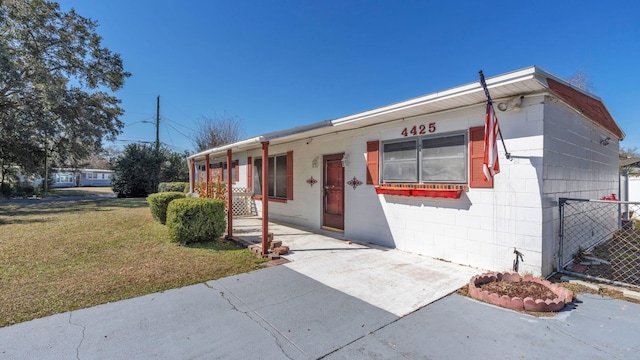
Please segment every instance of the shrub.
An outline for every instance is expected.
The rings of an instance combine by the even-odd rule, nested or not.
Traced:
[[[216,199],[200,198],[186,198],[184,199],[177,199],[169,203],[166,222],[171,240],[180,243],[186,243],[218,240],[222,235],[226,227],[225,212],[225,205],[224,201]]]
[[[149,203],[152,216],[161,223],[165,225],[166,221],[167,209],[170,202],[176,199],[185,198],[185,194],[180,192],[164,192],[160,193],[152,194],[147,197],[147,202]]]
[[[161,182],[158,187],[158,192],[180,192],[185,193],[189,192],[190,188],[190,187],[188,182]]]
[[[25,182],[22,182],[17,184],[14,188],[15,194],[18,196],[31,196],[35,194],[35,190],[34,186],[30,184]]]
[[[12,192],[11,185],[7,183],[1,183],[0,186],[0,195],[1,195],[7,198],[10,197]]]

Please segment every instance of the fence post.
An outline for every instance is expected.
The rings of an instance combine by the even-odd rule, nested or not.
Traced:
[[[558,271],[562,271],[564,265],[563,258],[564,238],[563,240],[564,232],[564,206],[568,198],[559,198],[559,238],[558,261]]]

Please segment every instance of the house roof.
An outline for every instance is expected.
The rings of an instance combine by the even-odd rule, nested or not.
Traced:
[[[620,167],[624,167],[632,165],[638,165],[636,164],[640,163],[640,158],[627,158],[625,159],[620,159]]]
[[[486,99],[484,91],[479,82],[479,80],[471,83],[370,110],[332,120],[328,120],[307,125],[265,134],[194,154],[188,158],[198,160],[207,156],[220,157],[226,155],[228,148],[235,151],[259,148],[261,142],[268,141],[272,144],[284,143],[333,133],[340,132],[403,119],[425,114],[430,114],[485,103]],[[624,133],[616,123],[600,98],[576,87],[562,79],[536,66],[532,66],[527,68],[488,78],[486,82],[494,103],[510,100],[515,97],[544,93],[550,93],[568,106],[620,139],[624,138]]]

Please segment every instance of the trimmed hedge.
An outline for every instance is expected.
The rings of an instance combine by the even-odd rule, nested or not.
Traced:
[[[163,192],[149,195],[146,200],[149,204],[151,213],[154,219],[158,220],[160,223],[165,224],[166,222],[167,210],[169,203],[176,199],[185,199],[185,194],[181,192]]]
[[[190,186],[188,182],[161,182],[158,186],[158,192],[180,192],[185,193],[189,192],[190,188]]]
[[[186,198],[184,199],[177,199],[169,203],[167,211],[167,219],[166,224],[168,228],[170,237],[172,241],[185,244],[187,243],[218,240],[224,232],[226,227],[225,204],[223,200],[204,198]]]

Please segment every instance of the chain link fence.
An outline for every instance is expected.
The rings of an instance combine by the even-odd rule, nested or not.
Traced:
[[[559,265],[560,272],[572,274],[625,286],[640,287],[640,203],[632,202],[604,200],[590,200],[561,198],[559,204],[560,208]]]

